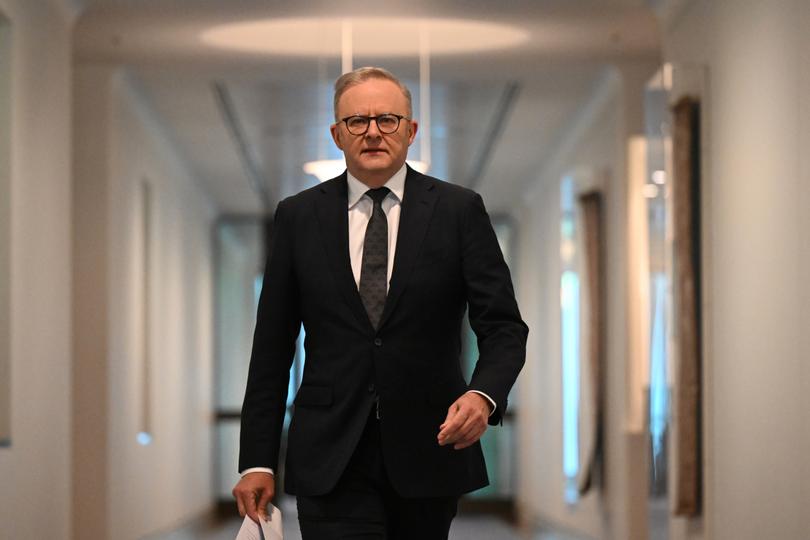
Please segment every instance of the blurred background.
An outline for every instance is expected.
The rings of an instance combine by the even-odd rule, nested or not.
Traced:
[[[237,479],[238,429],[268,231],[277,201],[341,172],[341,155],[331,142],[332,84],[343,71],[369,64],[390,69],[410,86],[420,130],[409,157],[429,174],[481,192],[512,273],[522,314],[531,328],[526,365],[513,392],[503,426],[489,429],[483,441],[491,485],[464,498],[452,539],[810,539],[810,203],[810,3],[804,0],[411,0],[407,2],[208,0],[0,0],[0,539],[233,539],[240,523],[230,492]],[[280,496],[288,538],[297,538],[294,500]],[[470,373],[477,356],[475,337],[466,327],[462,364]],[[290,384],[291,402],[306,358],[300,340]]]

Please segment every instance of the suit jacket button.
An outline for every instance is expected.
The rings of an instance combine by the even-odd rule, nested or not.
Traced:
[[[382,340],[379,338],[375,338],[374,341],[374,345],[379,347],[380,346],[382,345]]]

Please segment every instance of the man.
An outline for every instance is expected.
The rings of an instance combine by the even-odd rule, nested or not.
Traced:
[[[390,73],[378,68],[362,68],[341,76],[335,84],[335,123],[331,127],[332,138],[345,155],[347,170],[340,176],[282,201],[277,209],[260,302],[242,418],[240,462],[241,479],[233,490],[241,514],[257,520],[276,491],[273,472],[277,467],[290,367],[301,322],[306,330],[304,373],[289,431],[285,485],[287,493],[297,495],[300,525],[304,539],[325,540],[335,538],[446,539],[461,494],[488,485],[479,439],[489,425],[499,423],[506,408],[506,398],[524,362],[527,328],[519,316],[510,277],[480,196],[471,191],[418,173],[405,164],[407,151],[417,132],[408,89]],[[463,379],[459,360],[461,322],[466,307],[481,352],[469,385]]]

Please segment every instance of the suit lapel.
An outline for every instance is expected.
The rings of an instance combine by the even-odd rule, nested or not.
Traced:
[[[386,302],[380,322],[380,329],[386,323],[405,287],[412,271],[434,209],[437,196],[434,187],[434,181],[408,167],[401,210],[394,264]]]
[[[346,175],[345,171],[341,176],[322,184],[321,189],[322,196],[317,199],[315,205],[315,210],[327,254],[327,258],[339,290],[360,324],[366,332],[374,332],[358,292],[351,267],[348,240],[348,192]]]

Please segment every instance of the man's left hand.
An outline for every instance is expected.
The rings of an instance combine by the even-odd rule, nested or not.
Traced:
[[[470,446],[480,439],[488,427],[488,418],[491,411],[491,404],[482,396],[475,392],[467,392],[460,397],[449,407],[447,416],[444,422],[440,427],[440,431],[438,435],[438,443],[442,446],[453,444],[454,449],[459,450]]]

